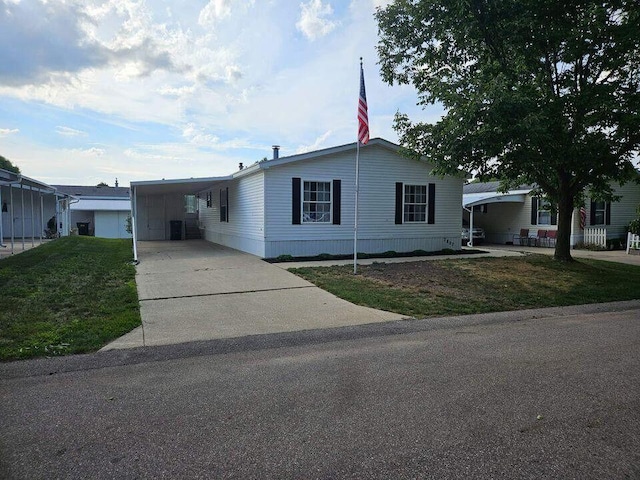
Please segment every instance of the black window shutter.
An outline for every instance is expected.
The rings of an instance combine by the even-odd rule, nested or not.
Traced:
[[[219,208],[220,218],[220,222],[224,222],[225,221],[224,216],[225,216],[224,209],[225,207],[223,206],[224,202],[223,203],[224,195],[224,190],[220,188],[219,197]]]
[[[333,198],[333,202],[332,223],[335,225],[341,225],[341,180],[333,180],[333,193],[332,191]]]
[[[428,215],[427,224],[435,224],[435,183],[428,183],[428,206],[427,204],[428,211]]]
[[[226,187],[225,194],[226,205],[225,214],[225,221],[228,222],[229,222],[229,208],[230,210],[229,201],[229,189],[230,188]]]
[[[292,180],[292,224],[301,224],[301,178],[297,178],[293,177]]]
[[[596,223],[596,202],[595,202],[592,200],[591,199],[590,206],[590,225],[595,225]]]
[[[396,182],[395,209],[395,224],[403,224],[403,197],[404,191],[402,182]]]
[[[551,225],[557,225],[557,211],[553,210],[552,209],[551,216]]]
[[[533,225],[537,225],[538,209],[538,198],[536,197],[532,197],[531,202],[531,224]]]
[[[606,225],[610,225],[611,223],[611,202],[607,202],[606,205],[606,209],[605,213],[606,219],[605,223]]]

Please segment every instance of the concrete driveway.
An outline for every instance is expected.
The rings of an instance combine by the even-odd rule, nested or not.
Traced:
[[[354,305],[335,296],[284,270],[245,253],[201,240],[168,242],[138,242],[139,263],[136,276],[143,325],[104,347],[103,350],[170,344],[252,335],[364,324],[402,319],[402,315]]]

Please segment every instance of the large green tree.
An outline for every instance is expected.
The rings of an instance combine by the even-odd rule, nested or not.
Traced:
[[[446,113],[437,123],[414,122],[399,112],[394,123],[403,145],[432,161],[441,175],[461,169],[476,171],[482,178],[498,177],[505,189],[519,184],[537,184],[541,194],[548,197],[558,210],[558,234],[555,259],[571,261],[570,246],[571,216],[574,208],[582,203],[585,190],[606,199],[611,196],[610,180],[625,182],[635,174],[632,161],[640,145],[640,5],[637,0],[570,1],[556,0],[397,0],[376,13],[380,36],[378,50],[383,79],[389,83],[411,84],[419,91],[419,104],[442,103]]]
[[[0,155],[0,169],[2,169],[13,172],[19,174],[20,170],[18,166],[14,165],[11,161],[4,157]]]

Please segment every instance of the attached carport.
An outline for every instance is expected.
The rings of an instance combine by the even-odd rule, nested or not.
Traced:
[[[131,182],[131,203],[134,255],[136,261],[138,260],[137,247],[137,241],[144,241],[171,240],[171,221],[180,221],[184,225],[188,221],[197,221],[197,213],[191,209],[186,208],[185,196],[194,196],[204,190],[210,189],[216,185],[232,179],[230,176],[218,177],[162,180]]]
[[[525,202],[526,196],[530,191],[530,189],[526,190],[516,190],[503,193],[494,191],[463,194],[463,201],[462,205],[463,209],[469,213],[469,225],[470,231],[473,231],[474,225],[474,211],[476,206],[491,204],[517,203],[524,204]],[[467,246],[473,247],[473,235],[469,235],[469,241]]]

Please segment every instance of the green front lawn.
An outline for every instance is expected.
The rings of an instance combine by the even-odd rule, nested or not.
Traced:
[[[132,264],[132,240],[117,240],[75,236],[62,238],[0,261],[0,359],[4,360],[95,351],[110,341],[126,333],[141,324],[135,280],[135,270]]]
[[[575,305],[636,299],[640,299],[640,267],[601,261],[578,259],[569,264],[560,263],[545,255],[530,255],[523,257],[457,259],[390,264],[379,263],[367,266],[360,266],[358,275],[352,275],[352,266],[289,269],[295,274],[344,299],[356,304],[419,318],[438,316],[493,312],[543,307]]]

